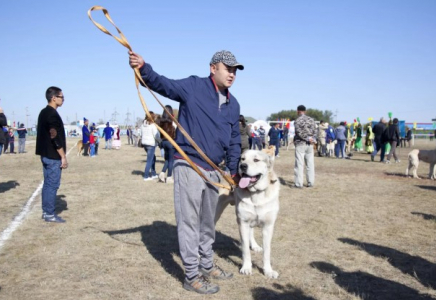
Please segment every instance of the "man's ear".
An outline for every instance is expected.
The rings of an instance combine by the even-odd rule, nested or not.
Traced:
[[[215,75],[217,68],[218,67],[214,64],[211,64],[210,67],[210,73],[213,75]]]

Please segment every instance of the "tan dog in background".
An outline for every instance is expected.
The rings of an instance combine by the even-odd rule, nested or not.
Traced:
[[[426,162],[430,164],[429,177],[429,179],[431,179],[435,180],[436,178],[435,170],[436,158],[436,149],[434,150],[424,150],[414,149],[408,154],[408,158],[409,162],[408,167],[406,170],[406,176],[409,176],[410,171],[411,172],[414,179],[415,178],[420,179],[417,173],[419,162],[420,161]]]
[[[83,144],[82,140],[79,140],[77,143],[78,153],[77,151],[77,156],[80,156],[80,154],[83,150],[84,146],[83,148]]]
[[[263,271],[266,277],[271,278],[278,278],[279,273],[272,269],[270,261],[271,249],[271,245],[275,222],[279,211],[279,194],[280,184],[276,175],[273,170],[273,166],[275,151],[275,147],[273,146],[262,151],[254,150],[247,150],[242,153],[238,169],[240,179],[238,187],[232,192],[224,189],[220,189],[220,195],[216,211],[215,224],[228,204],[234,204],[236,212],[237,220],[241,239],[241,243],[243,263],[239,273],[251,276],[252,273],[252,265],[250,247],[254,252],[259,252],[263,251]],[[255,242],[253,228],[255,227],[261,227],[263,240],[263,248]]]

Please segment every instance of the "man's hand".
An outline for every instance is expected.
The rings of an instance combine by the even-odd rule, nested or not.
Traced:
[[[141,55],[135,53],[131,51],[129,51],[129,63],[132,68],[141,68],[144,64],[145,62]]]
[[[65,156],[61,158],[61,168],[64,169],[68,168],[68,164],[66,156]]]

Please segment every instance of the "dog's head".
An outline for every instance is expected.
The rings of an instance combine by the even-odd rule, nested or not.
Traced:
[[[241,178],[239,182],[239,187],[243,189],[246,188],[252,191],[261,190],[265,190],[271,182],[277,181],[273,169],[274,155],[271,156],[264,152],[255,150],[247,150],[242,153],[238,171]]]

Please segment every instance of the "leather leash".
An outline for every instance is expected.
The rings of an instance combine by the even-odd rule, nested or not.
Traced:
[[[236,185],[231,176],[227,174],[213,163],[199,147],[182,126],[178,122],[176,118],[169,112],[156,96],[155,94],[142,79],[138,68],[134,68],[135,78],[135,82],[139,98],[147,116],[152,119],[160,133],[171,143],[182,156],[199,175],[201,177],[206,181],[217,187],[231,190]],[[194,148],[207,163],[220,173],[223,178],[230,184],[230,187],[212,181],[207,178],[170,136],[157,124],[153,120],[139,88],[139,83],[141,83],[151,94],[159,104],[175,123],[180,131]],[[125,36],[112,20],[107,10],[101,6],[93,6],[88,11],[88,15],[90,19],[96,27],[106,34],[111,36],[118,41],[118,42],[129,50],[133,52],[133,51]],[[106,18],[115,28],[119,34],[119,37],[111,34],[105,27],[93,20],[91,12],[95,10],[101,10]]]

